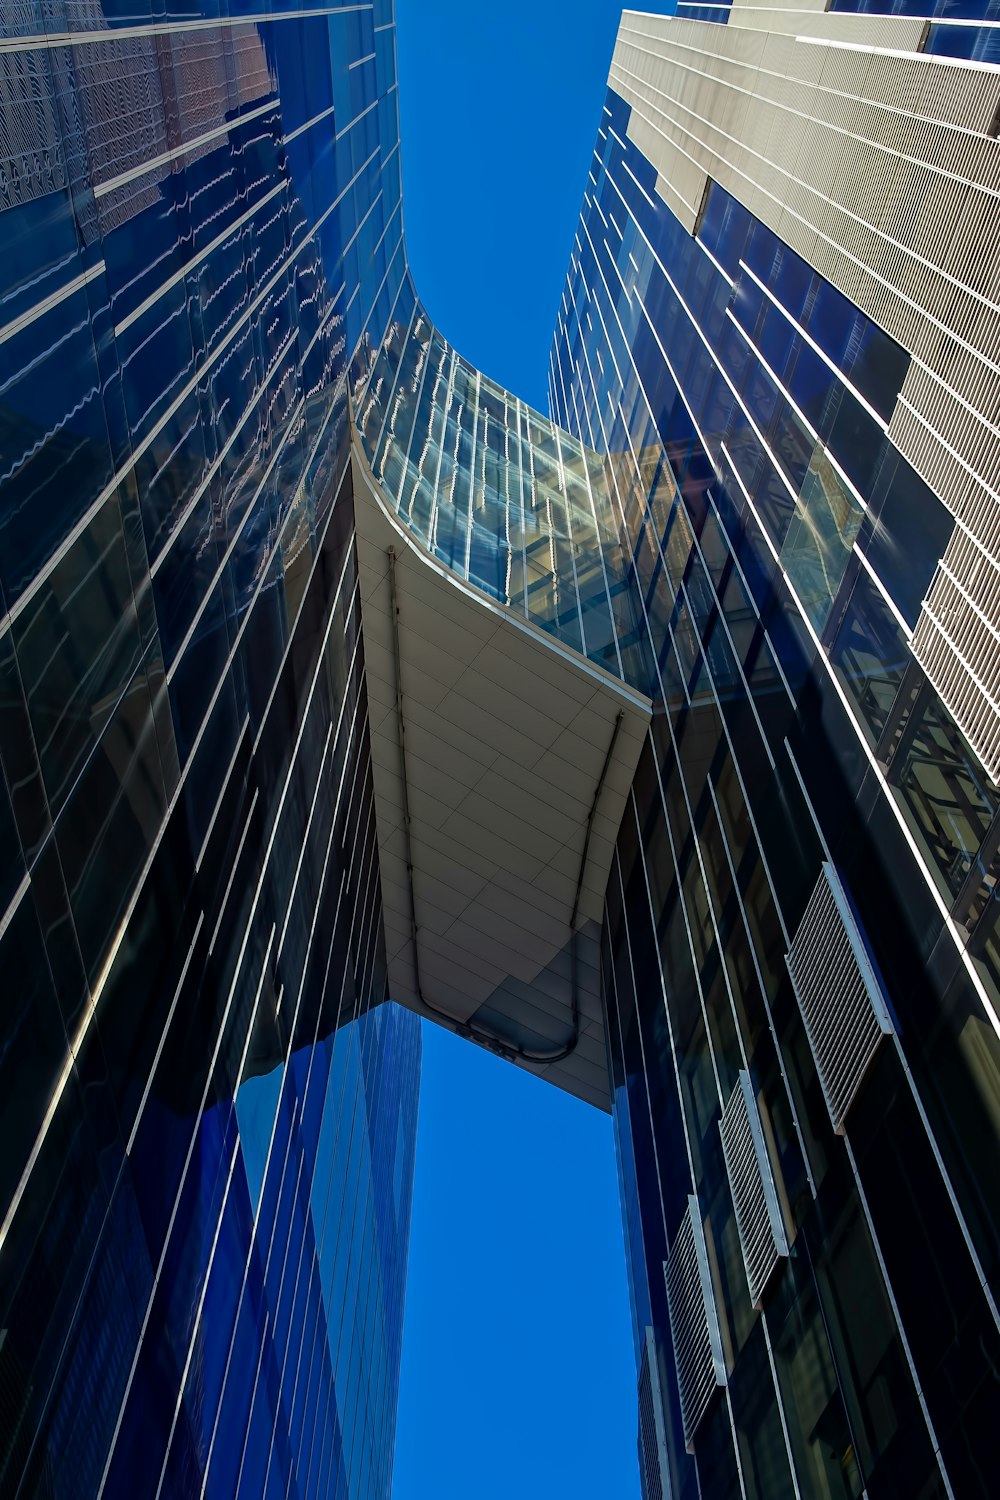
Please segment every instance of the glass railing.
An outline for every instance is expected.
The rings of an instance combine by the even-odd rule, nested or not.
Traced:
[[[375,360],[363,397],[357,403],[357,427],[375,477],[398,517],[430,553],[461,577],[524,619],[644,692],[649,690],[650,675],[637,632],[637,616],[601,456],[471,366],[444,340],[417,302],[409,322],[391,327]]]

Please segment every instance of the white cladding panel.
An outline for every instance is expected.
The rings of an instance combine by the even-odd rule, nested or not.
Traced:
[[[746,1070],[740,1070],[737,1082],[720,1120],[720,1130],[751,1302],[760,1307],[764,1290],[780,1259],[788,1255],[788,1245],[778,1203],[772,1169],[749,1076]]]
[[[698,1198],[692,1195],[664,1265],[668,1306],[678,1383],[685,1443],[689,1452],[693,1452],[696,1431],[709,1406],[717,1388],[725,1384],[726,1372]]]
[[[622,19],[609,82],[632,108],[628,136],[658,171],[657,190],[684,226],[693,233],[702,193],[711,179],[719,183],[909,352],[912,362],[888,425],[888,437],[947,506],[957,523],[912,639],[913,651],[992,778],[1000,777],[1000,304],[1000,147],[995,128],[1000,98],[1000,69],[921,55],[925,19],[829,12],[817,7],[735,4],[726,25],[626,12]]]
[[[792,941],[787,963],[833,1126],[838,1133],[844,1133],[847,1113],[883,1036],[893,1030],[885,1002],[842,886],[833,866],[825,862]]]

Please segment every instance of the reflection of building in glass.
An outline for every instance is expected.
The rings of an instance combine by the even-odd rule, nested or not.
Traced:
[[[638,627],[600,456],[467,364],[443,339],[416,304],[401,348],[387,340],[372,373],[357,424],[381,492],[403,522],[427,550],[456,573],[545,632],[645,691],[650,670],[634,644]]]
[[[660,700],[620,829],[607,892],[603,985],[630,1259],[646,1493],[713,1496],[988,1496],[995,1487],[1000,1100],[998,885],[1000,834],[1000,528],[996,287],[1000,262],[997,34],[993,6],[846,4],[786,11],[749,4],[679,6],[677,19],[624,15],[553,346],[551,412],[609,460],[610,486],[657,658]]]
[[[5,1496],[389,1494],[419,1073],[417,1019],[388,1005],[367,726],[347,430],[348,355],[363,331],[378,344],[403,277],[392,33],[369,9],[242,21],[125,17],[112,5],[69,11],[22,7],[0,39],[0,587],[3,1046],[0,1050],[0,1490]]]
[[[647,1496],[991,1496],[1000,1394],[997,1375],[1000,741],[997,18],[943,13],[683,4],[679,20],[625,13],[556,332],[547,418],[468,365],[427,320],[408,275],[402,238],[392,3],[156,16],[87,1],[7,7],[0,22],[0,966],[0,1495],[387,1497],[390,1489],[422,1014],[615,1115],[637,1355],[641,1460]]]

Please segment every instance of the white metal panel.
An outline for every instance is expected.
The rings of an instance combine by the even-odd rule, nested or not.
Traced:
[[[847,1113],[883,1037],[893,1030],[887,1007],[841,882],[832,865],[825,862],[797,929],[786,959],[833,1127],[843,1135]]]
[[[654,1330],[647,1325],[643,1341],[638,1389],[638,1448],[644,1500],[669,1500],[670,1491],[662,1396]]]
[[[960,529],[956,530],[924,601],[912,642],[912,650],[994,781],[1000,781],[1000,563],[987,555]]]
[[[788,1256],[788,1244],[778,1201],[772,1166],[765,1142],[749,1074],[742,1069],[720,1121],[720,1130],[751,1301],[756,1308],[760,1306],[765,1288],[780,1259]]]
[[[664,1266],[667,1296],[685,1442],[688,1451],[693,1452],[696,1431],[717,1389],[726,1383],[726,1370],[698,1198],[692,1194]]]
[[[657,171],[657,191],[685,227],[694,230],[700,183],[716,180],[911,353],[913,360],[889,424],[889,437],[945,504],[959,525],[924,606],[912,648],[991,777],[1000,778],[1000,365],[1000,145],[994,128],[1000,103],[1000,72],[978,64],[921,55],[923,18],[830,12],[815,4],[777,5],[738,0],[725,26],[684,19],[624,14],[611,68],[611,84],[632,108],[627,135]]]

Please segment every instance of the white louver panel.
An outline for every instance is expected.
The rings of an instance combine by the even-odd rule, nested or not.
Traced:
[[[751,1301],[756,1308],[760,1306],[764,1289],[779,1260],[788,1255],[788,1244],[778,1202],[773,1173],[749,1076],[745,1070],[740,1070],[737,1083],[720,1120],[720,1130]]]
[[[856,922],[835,869],[825,862],[786,959],[834,1129],[843,1135],[846,1114],[883,1035],[892,1032],[892,1024]]]
[[[1000,569],[959,526],[954,533],[925,600],[911,643],[912,650],[993,780],[1000,781]],[[1000,554],[1000,536],[992,542]]]
[[[688,1206],[664,1266],[668,1304],[686,1449],[692,1453],[695,1432],[717,1388],[725,1384],[726,1376],[718,1320],[712,1288],[703,1228],[697,1197],[689,1196]]]
[[[670,1495],[662,1397],[653,1327],[647,1326],[645,1330],[638,1391],[639,1445],[639,1459],[643,1490],[643,1500],[662,1500]]]

